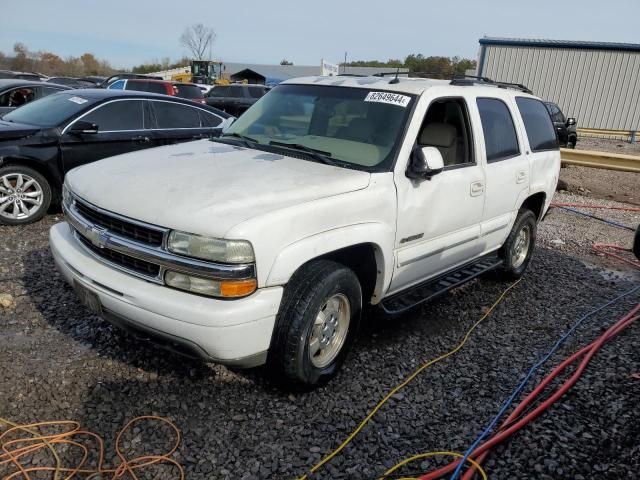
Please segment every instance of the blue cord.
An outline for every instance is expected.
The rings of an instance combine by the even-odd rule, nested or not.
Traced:
[[[606,219],[587,213],[571,208],[562,206],[558,206],[555,208],[560,208],[574,213],[598,220],[610,225],[627,230],[631,231],[635,231],[634,229],[623,224],[618,223],[614,221]]]
[[[581,318],[566,332],[560,338],[541,360],[540,360],[532,367],[518,386],[513,392],[487,427],[467,450],[450,479],[451,480],[456,480],[470,455],[482,441],[493,429],[497,423],[516,398],[522,391],[532,376],[555,352],[560,346],[575,330],[579,326],[588,318],[623,298],[640,290],[640,286],[637,286],[601,306],[585,315]]]

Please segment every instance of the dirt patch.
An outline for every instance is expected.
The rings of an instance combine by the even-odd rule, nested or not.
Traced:
[[[610,200],[626,203],[638,206],[640,206],[640,173],[621,172],[609,170],[575,166],[566,166],[561,169],[560,176],[560,180],[566,182],[566,189],[568,192],[592,198]]]
[[[576,149],[581,150],[601,151],[604,152],[640,156],[640,143],[637,142],[633,144],[628,141],[624,140],[579,136]]]

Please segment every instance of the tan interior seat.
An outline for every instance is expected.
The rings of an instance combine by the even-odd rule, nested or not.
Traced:
[[[419,142],[421,146],[432,146],[438,148],[443,158],[444,165],[447,166],[456,164],[457,154],[457,132],[454,126],[444,123],[435,122],[426,124],[420,135]]]

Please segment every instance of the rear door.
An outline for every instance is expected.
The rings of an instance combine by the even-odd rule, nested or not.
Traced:
[[[530,194],[541,192],[554,192],[557,184],[560,166],[560,156],[558,142],[554,127],[543,103],[534,97],[517,96],[515,100],[521,119],[527,143],[527,154],[530,166],[531,177],[530,184]],[[546,198],[546,207],[552,198]]]
[[[154,126],[152,133],[154,144],[159,146],[212,137],[219,133],[219,126],[223,121],[216,122],[218,117],[212,118],[207,111],[194,106],[167,100],[151,100],[152,114],[154,118]]]
[[[495,250],[501,246],[509,232],[517,210],[529,193],[530,171],[529,162],[525,150],[526,145],[523,140],[519,128],[517,108],[511,96],[506,95],[498,97],[478,97],[475,102],[481,125],[482,155],[486,163],[486,192],[485,205],[481,227],[483,251],[487,252]]]
[[[63,165],[65,172],[80,165],[116,155],[139,150],[153,146],[151,132],[145,124],[144,105],[144,100],[138,99],[123,99],[121,100],[113,100],[100,105],[81,116],[65,127],[60,142]],[[69,133],[69,129],[75,122],[79,120],[97,124],[99,133],[91,134],[75,134]]]

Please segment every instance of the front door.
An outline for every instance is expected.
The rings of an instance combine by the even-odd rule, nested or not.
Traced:
[[[78,166],[108,157],[139,150],[152,146],[150,130],[146,129],[144,123],[144,101],[136,99],[110,101],[99,106],[76,119],[64,129],[64,133],[61,137],[60,146],[64,170],[66,172]],[[98,125],[98,133],[77,134],[68,132],[75,121],[84,121]]]
[[[476,154],[476,146],[470,125],[468,99],[461,97],[436,99],[430,104],[415,142],[415,148],[430,146],[436,147],[442,155],[445,167],[443,171],[428,180],[418,181],[407,178],[404,172],[409,159],[401,159],[403,168],[397,168],[395,180],[398,194],[398,211],[396,245],[396,264],[389,294],[453,268],[477,256],[480,252],[480,223],[483,212],[485,196],[485,176],[483,167]]]

